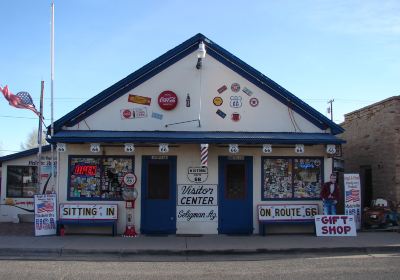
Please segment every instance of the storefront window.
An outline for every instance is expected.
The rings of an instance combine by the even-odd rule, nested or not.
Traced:
[[[323,158],[263,158],[262,169],[263,176],[262,197],[263,200],[274,199],[318,199],[320,194],[323,170]]]
[[[33,197],[33,195],[39,193],[39,187],[37,177],[37,167],[33,166],[7,166],[7,197],[12,197],[16,198],[21,197]]]
[[[115,157],[106,156],[102,157],[70,157],[70,180],[68,196],[70,200],[78,200],[82,199],[87,200],[122,200],[122,193],[125,187],[123,180],[124,175],[134,170],[132,157]]]

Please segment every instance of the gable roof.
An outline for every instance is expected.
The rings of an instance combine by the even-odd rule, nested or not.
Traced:
[[[319,128],[323,130],[330,128],[333,135],[341,133],[345,130],[330,120],[322,114],[270,79],[229,52],[203,35],[199,33],[149,63],[103,91],[79,106],[58,120],[54,124],[54,129],[55,133],[61,130],[63,126],[71,127],[125,94],[134,88],[148,80],[184,57],[197,50],[200,42],[204,42],[206,47],[207,55],[209,55],[252,83],[286,105]],[[50,134],[50,127],[47,133]]]

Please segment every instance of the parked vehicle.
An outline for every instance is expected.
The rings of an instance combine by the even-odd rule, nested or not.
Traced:
[[[398,226],[400,223],[400,213],[399,209],[400,205],[396,206],[394,202],[390,200],[388,200],[381,198],[377,198],[371,202],[371,207],[364,207],[364,225],[366,228],[373,227],[378,227],[385,228],[389,226]]]

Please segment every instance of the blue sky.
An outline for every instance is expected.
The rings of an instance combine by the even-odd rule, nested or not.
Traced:
[[[341,122],[344,114],[388,97],[400,94],[399,84],[400,62],[400,1],[341,0],[323,1],[292,0],[212,1],[193,1],[67,0],[55,0],[55,120],[61,117],[88,99],[190,37],[200,32],[240,58],[321,112],[325,114],[328,100],[334,98],[334,121]],[[50,0],[0,0],[0,9],[2,16],[0,27],[0,85],[8,85],[11,92],[29,91],[38,107],[41,80],[45,80],[45,114],[47,125],[50,121]],[[5,155],[20,150],[20,144],[38,123],[31,111],[12,108],[1,96],[0,101],[0,124],[2,131],[0,138],[0,154]]]

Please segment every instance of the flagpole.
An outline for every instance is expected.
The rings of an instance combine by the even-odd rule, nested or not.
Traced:
[[[38,189],[40,194],[40,189],[42,185],[42,126],[43,110],[43,106],[44,86],[44,81],[41,81],[41,85],[40,102],[40,112],[39,116],[38,133],[38,147],[39,145],[38,152],[38,181],[39,187]],[[42,190],[43,194],[46,190]]]
[[[53,102],[54,88],[54,1],[52,1],[51,6],[51,138],[53,138],[54,134],[54,106]],[[51,179],[52,191],[54,191],[55,182],[54,181],[54,148],[52,144],[51,146]],[[58,194],[58,189],[57,192]]]

